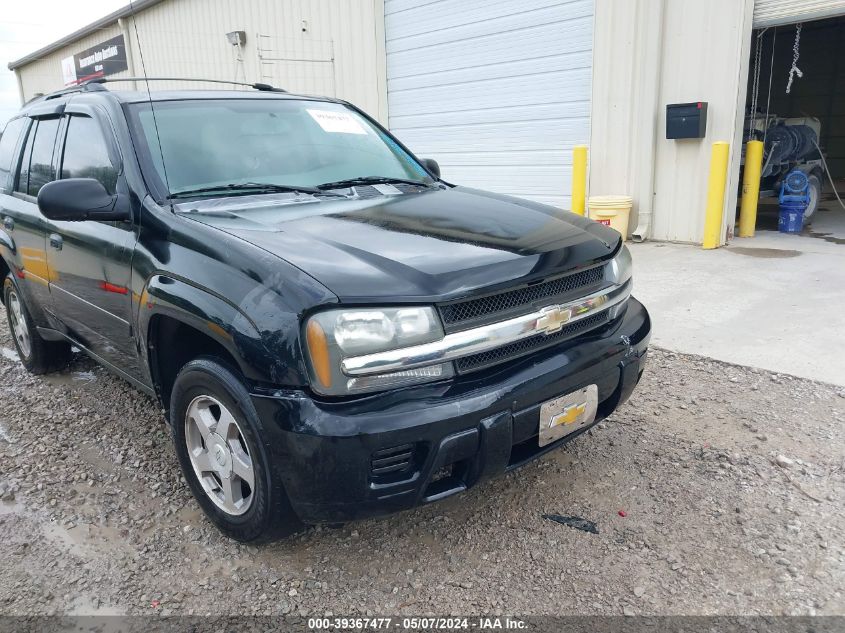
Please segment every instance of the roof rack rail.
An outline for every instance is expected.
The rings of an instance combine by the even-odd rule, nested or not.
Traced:
[[[103,86],[97,85],[87,85],[87,82],[82,84],[71,86],[48,93],[44,94],[39,94],[26,101],[25,106],[40,99],[47,100],[58,98],[67,94],[90,91],[103,91],[107,89]]]
[[[286,90],[264,83],[250,83],[234,81],[213,79],[174,77],[100,77],[88,80],[80,84],[82,86],[115,82],[132,81],[178,81],[197,82],[214,83],[243,86],[252,88],[260,91],[275,92],[287,92]]]

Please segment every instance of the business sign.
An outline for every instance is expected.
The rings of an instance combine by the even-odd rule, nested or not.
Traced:
[[[61,60],[63,81],[66,86],[75,85],[91,79],[108,76],[128,69],[126,50],[124,38],[122,34],[74,55]]]

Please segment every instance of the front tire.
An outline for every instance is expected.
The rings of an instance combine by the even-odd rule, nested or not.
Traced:
[[[10,273],[4,280],[3,291],[3,298],[10,332],[20,359],[25,368],[31,373],[37,375],[45,374],[66,364],[70,356],[70,344],[63,342],[47,341],[41,337],[31,317],[30,312]]]
[[[292,508],[282,484],[279,470],[265,450],[262,425],[243,382],[233,369],[213,358],[200,358],[187,363],[176,377],[170,400],[170,421],[175,450],[185,477],[194,496],[207,516],[225,535],[242,542],[268,542],[282,538],[303,528]]]

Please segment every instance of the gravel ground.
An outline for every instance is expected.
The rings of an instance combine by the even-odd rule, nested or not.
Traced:
[[[446,501],[385,519],[351,524],[337,529],[313,528],[295,538],[267,547],[242,546],[221,536],[204,519],[182,480],[162,416],[151,400],[79,355],[64,374],[33,378],[17,363],[3,314],[0,343],[0,614],[297,614],[306,615],[496,613],[524,614],[845,614],[845,436],[845,391],[832,386],[656,349],[635,397],[611,418],[563,448],[523,468]],[[549,513],[580,516],[597,523],[598,535],[542,519]]]

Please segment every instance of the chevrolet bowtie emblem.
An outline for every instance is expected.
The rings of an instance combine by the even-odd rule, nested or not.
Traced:
[[[559,306],[549,306],[541,310],[541,315],[537,320],[534,329],[547,335],[560,331],[565,324],[569,321],[572,315],[572,309]]]
[[[568,406],[559,414],[552,417],[549,422],[549,428],[553,428],[560,425],[570,425],[577,421],[587,410],[587,402],[583,402],[581,403],[573,404]]]

